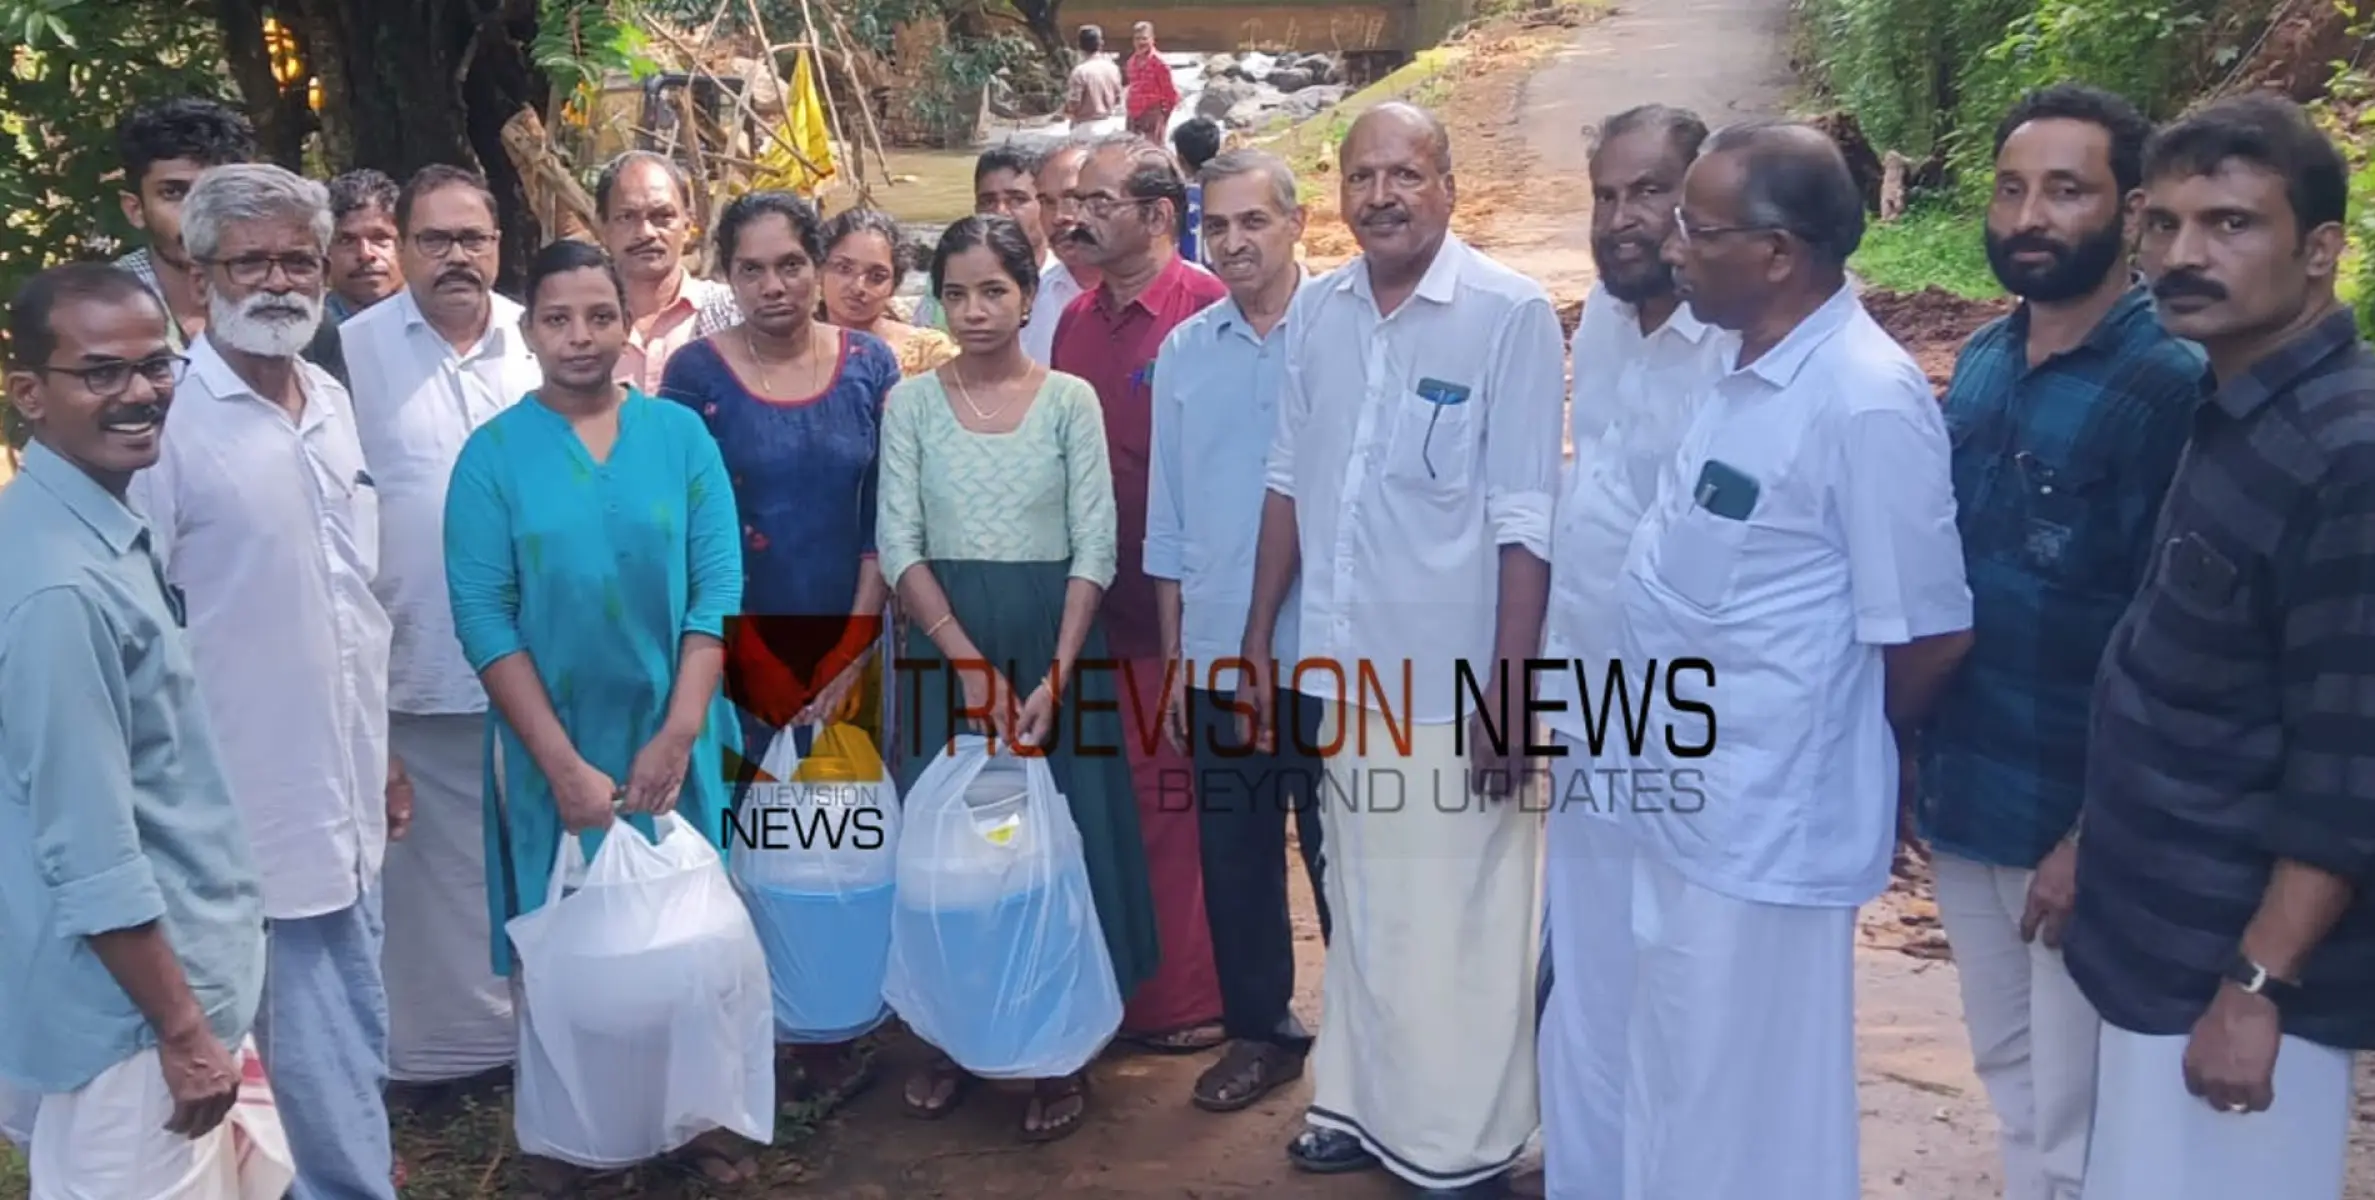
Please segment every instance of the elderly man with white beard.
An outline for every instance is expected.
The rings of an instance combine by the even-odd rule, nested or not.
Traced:
[[[387,1005],[381,969],[378,882],[386,841],[409,822],[410,791],[388,757],[389,617],[371,591],[378,557],[377,504],[348,394],[328,373],[301,358],[321,322],[332,221],[325,187],[271,165],[229,165],[202,174],[183,205],[183,237],[208,294],[207,331],[189,348],[190,366],[157,463],[134,478],[131,496],[148,518],[168,582],[183,593],[197,682],[262,880],[269,952],[256,1033],[298,1168],[295,1200],[395,1200],[384,1088],[387,1072]]]

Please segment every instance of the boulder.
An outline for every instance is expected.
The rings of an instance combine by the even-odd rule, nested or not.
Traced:
[[[1273,56],[1260,52],[1250,52],[1239,58],[1234,74],[1238,77],[1258,82],[1264,82],[1278,65],[1278,60]]]
[[[1229,75],[1237,66],[1237,59],[1232,54],[1222,53],[1211,56],[1204,61],[1203,72],[1207,78],[1217,78]]]
[[[1347,91],[1343,85],[1311,85],[1285,97],[1283,107],[1299,121],[1310,118],[1340,102]]]
[[[1209,78],[1195,101],[1195,115],[1221,121],[1229,112],[1240,104],[1256,97],[1260,89],[1248,82],[1229,78]]]

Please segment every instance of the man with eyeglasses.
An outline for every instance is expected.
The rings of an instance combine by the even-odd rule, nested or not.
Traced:
[[[1118,516],[1117,570],[1102,607],[1113,654],[1123,664],[1119,684],[1127,729],[1156,731],[1167,705],[1165,649],[1154,582],[1144,569],[1152,437],[1152,369],[1164,339],[1180,324],[1228,295],[1226,285],[1180,258],[1176,244],[1186,193],[1174,159],[1163,147],[1133,134],[1117,134],[1092,143],[1068,200],[1078,203],[1079,219],[1066,235],[1100,269],[1101,283],[1060,312],[1050,366],[1091,383],[1103,408]],[[1193,758],[1168,741],[1131,738],[1127,741],[1163,948],[1159,970],[1128,999],[1122,1035],[1162,1052],[1193,1054],[1223,1041],[1221,995],[1204,903]],[[1056,317],[1051,311],[1034,310],[1034,322]]]
[[[11,302],[7,396],[34,433],[18,480],[0,495],[0,538],[10,566],[0,573],[0,1011],[10,1015],[0,1046],[0,1081],[34,1100],[29,1177],[35,1196],[167,1195],[193,1174],[238,1152],[224,1120],[237,1099],[266,966],[264,903],[251,849],[216,752],[182,624],[182,599],[166,583],[151,529],[125,498],[134,475],[156,462],[165,419],[186,363],[171,351],[168,312],[137,276],[109,265],[73,264],[37,274]]]
[[[388,298],[403,287],[394,214],[398,188],[384,173],[366,168],[344,173],[327,184],[334,227],[327,269],[327,290],[323,304],[323,321],[305,356],[346,386],[348,378],[338,331],[348,318]]]
[[[692,223],[690,186],[680,167],[666,156],[647,151],[630,151],[614,160],[598,175],[594,197],[601,226],[601,242],[618,267],[625,286],[631,321],[627,344],[616,366],[617,381],[657,396],[667,358],[690,342],[735,325],[742,319],[728,284],[694,277],[682,261]]]
[[[492,970],[482,833],[488,785],[499,768],[485,758],[484,692],[464,658],[453,627],[444,569],[444,514],[448,476],[468,434],[541,384],[541,370],[521,330],[521,306],[491,291],[500,245],[494,198],[481,175],[436,164],[418,172],[397,196],[396,217],[406,289],[348,322],[341,330],[364,452],[381,501],[381,557],[376,589],[394,622],[388,698],[390,746],[415,790],[414,820],[409,837],[388,849],[384,889],[392,1106],[433,1110],[494,1079],[512,1060],[516,1043],[508,987]]]
[[[1688,171],[1665,257],[1695,318],[1738,339],[1661,478],[1615,586],[1616,656],[1629,673],[1655,662],[1667,696],[1703,697],[1704,717],[1667,705],[1638,744],[1621,746],[1626,784],[1613,793],[1629,829],[1633,937],[1580,970],[1629,972],[1639,1005],[1626,1020],[1626,1200],[1853,1200],[1860,1195],[1854,1025],[1856,910],[1885,890],[1900,833],[1901,763],[1930,704],[1969,646],[1972,614],[1950,480],[1948,435],[1924,373],[1863,309],[1845,271],[1865,228],[1862,199],[1838,146],[1806,125],[1755,120],[1716,131]]]
[[[133,480],[133,502],[146,516],[168,582],[184,594],[198,684],[262,879],[269,951],[258,1036],[296,1162],[298,1198],[395,1197],[384,1088],[388,1007],[382,978],[379,877],[388,839],[403,837],[412,801],[400,769],[389,766],[386,699],[391,623],[372,589],[378,559],[378,502],[345,389],[301,356],[319,326],[333,224],[326,187],[271,164],[216,167],[198,177],[182,208],[184,242],[207,287],[207,331],[193,342],[176,418],[156,463]]]

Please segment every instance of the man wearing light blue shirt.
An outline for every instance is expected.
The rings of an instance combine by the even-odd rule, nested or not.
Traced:
[[[38,1098],[30,1157],[32,1196],[161,1196],[235,1151],[224,1122],[239,1093],[249,1030],[256,1016],[266,956],[261,884],[215,752],[183,630],[181,600],[166,584],[147,523],[124,499],[133,474],[156,462],[163,420],[187,361],[173,351],[164,308],[134,275],[110,266],[80,263],[37,275],[11,304],[8,397],[35,432],[19,478],[0,497],[0,544],[9,548],[0,586],[0,1007],[0,1082]]]
[[[1293,255],[1307,219],[1290,168],[1272,154],[1247,149],[1215,157],[1200,170],[1205,255],[1231,295],[1185,321],[1167,337],[1153,366],[1151,462],[1144,564],[1156,587],[1160,634],[1169,664],[1168,735],[1195,759],[1204,894],[1229,1043],[1221,1059],[1197,1080],[1191,1100],[1209,1112],[1239,1111],[1300,1074],[1312,1038],[1291,1013],[1294,968],[1286,869],[1286,814],[1292,811],[1314,895],[1320,895],[1320,829],[1316,811],[1321,704],[1282,688],[1276,700],[1282,728],[1271,751],[1251,749],[1240,736],[1236,661],[1247,621],[1265,487],[1264,473],[1284,367],[1283,328],[1305,278]],[[1289,624],[1271,648],[1280,664],[1295,662],[1297,636]],[[1325,937],[1330,921],[1322,899],[1319,917]]]

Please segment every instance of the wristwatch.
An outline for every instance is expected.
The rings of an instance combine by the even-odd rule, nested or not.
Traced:
[[[2225,979],[2237,984],[2245,993],[2264,997],[2281,1008],[2288,1006],[2300,995],[2299,985],[2280,980],[2239,950],[2224,973]]]

